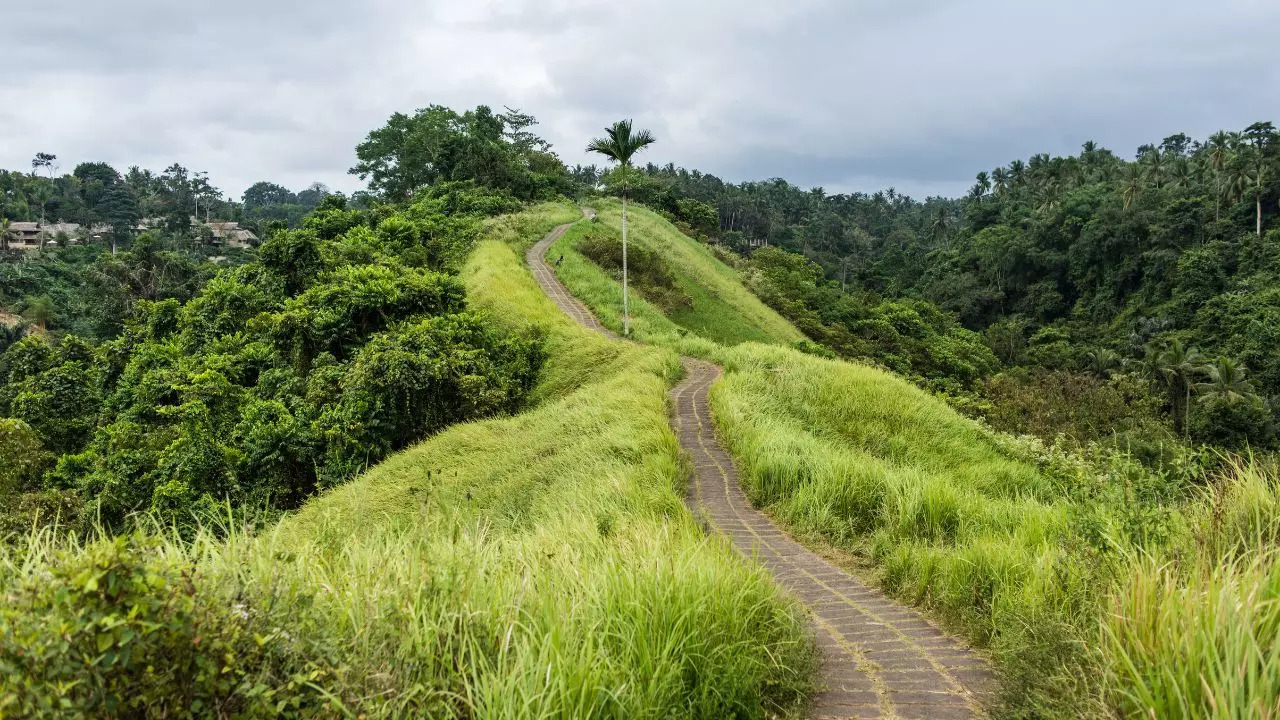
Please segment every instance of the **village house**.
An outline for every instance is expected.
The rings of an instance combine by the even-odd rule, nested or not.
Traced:
[[[16,250],[35,250],[40,248],[42,238],[46,246],[78,243],[87,240],[100,240],[112,231],[110,226],[103,224],[95,225],[87,229],[78,223],[57,222],[41,224],[37,222],[12,222],[9,227],[10,237],[10,248]],[[256,234],[233,221],[215,221],[204,223],[193,220],[193,224],[207,226],[210,230],[214,243],[239,248],[250,247],[258,241]],[[134,230],[141,232],[160,225],[160,221],[144,220]]]
[[[214,221],[206,223],[212,232],[215,244],[224,244],[229,247],[246,248],[259,239],[251,230],[239,227],[239,223],[232,221]]]

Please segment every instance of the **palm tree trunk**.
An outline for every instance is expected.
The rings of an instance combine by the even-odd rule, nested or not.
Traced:
[[[1220,221],[1220,212],[1222,199],[1221,180],[1220,172],[1215,175],[1216,194],[1215,196],[1216,200],[1215,205],[1215,223]]]
[[[1190,379],[1184,379],[1185,392],[1183,428],[1184,437],[1189,438],[1189,414],[1191,391],[1191,386]]]
[[[1256,229],[1257,237],[1262,238],[1262,222],[1261,199],[1260,189],[1259,192],[1255,195],[1256,209]]]
[[[624,337],[629,337],[629,311],[628,288],[627,243],[628,222],[627,213],[627,198],[625,194],[622,197],[622,271],[623,307]]]

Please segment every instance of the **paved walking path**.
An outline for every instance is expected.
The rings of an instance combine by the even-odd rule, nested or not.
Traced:
[[[822,657],[821,688],[810,709],[810,717],[817,719],[880,718],[945,720],[982,717],[979,696],[993,686],[991,671],[984,660],[934,627],[913,609],[898,604],[790,538],[763,513],[753,508],[742,490],[731,459],[716,438],[708,404],[708,390],[721,373],[720,367],[688,357],[682,359],[687,375],[671,392],[675,412],[673,422],[680,444],[692,458],[695,476],[688,500],[696,512],[700,512],[744,554],[757,560],[810,609]],[[559,281],[545,259],[547,248],[569,228],[565,225],[558,227],[528,250],[527,261],[539,285],[563,311],[588,328],[614,337]]]

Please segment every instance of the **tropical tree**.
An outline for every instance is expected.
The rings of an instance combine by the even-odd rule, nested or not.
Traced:
[[[1247,378],[1246,368],[1225,357],[1219,357],[1203,369],[1208,381],[1196,383],[1195,388],[1202,403],[1222,403],[1228,405],[1236,405],[1242,403],[1253,403],[1259,400],[1253,385]]]
[[[1111,350],[1104,348],[1088,351],[1084,357],[1086,367],[1089,373],[1103,379],[1109,377],[1112,372],[1121,366],[1122,362],[1118,354]]]
[[[607,136],[593,139],[587,146],[587,151],[603,155],[618,164],[615,184],[621,192],[622,210],[622,266],[624,335],[629,335],[629,313],[627,263],[627,206],[628,194],[631,183],[632,158],[637,153],[655,142],[655,137],[647,130],[633,131],[632,119],[617,121],[605,130]]]
[[[1203,372],[1205,360],[1201,352],[1196,347],[1187,347],[1175,338],[1161,351],[1154,356],[1154,368],[1164,381],[1173,402],[1175,421],[1179,426],[1179,430],[1185,434],[1189,427],[1191,396],[1196,387],[1195,378]]]
[[[980,200],[987,195],[991,188],[991,182],[990,177],[986,171],[982,171],[977,174],[975,184],[970,192],[971,197],[976,200]]]
[[[1132,206],[1133,202],[1140,193],[1143,187],[1143,175],[1141,167],[1136,164],[1130,164],[1125,166],[1124,176],[1121,191],[1125,210],[1129,210]]]
[[[1164,178],[1167,167],[1165,155],[1157,148],[1150,146],[1142,157],[1142,161],[1146,168],[1147,175],[1153,183],[1156,188],[1160,188],[1161,183]]]
[[[7,217],[0,220],[0,252],[6,252],[9,250],[10,242],[13,236],[14,232],[11,227],[11,222]]]
[[[42,251],[45,243],[46,209],[48,202],[54,199],[53,188],[49,185],[43,182],[36,182],[31,192],[31,198],[39,204],[40,210],[40,221],[39,244]]]
[[[1009,177],[1007,171],[1002,167],[998,167],[993,170],[990,177],[994,185],[994,191],[997,196],[1002,196],[1007,189]]]
[[[1190,164],[1186,157],[1180,156],[1176,156],[1169,166],[1168,174],[1170,183],[1176,187],[1187,187],[1192,182],[1192,173]]]
[[[1272,153],[1280,140],[1273,123],[1255,123],[1243,130],[1253,150],[1249,156],[1248,178],[1253,182],[1253,200],[1257,213],[1257,227],[1258,237],[1262,237],[1262,195],[1263,187],[1270,179],[1272,160]]]
[[[1223,195],[1223,188],[1222,184],[1228,161],[1230,157],[1229,144],[1229,135],[1223,131],[1219,131],[1210,137],[1208,142],[1207,163],[1214,177],[1215,183],[1215,197],[1216,201],[1215,214],[1215,221],[1219,220]]]
[[[42,295],[27,300],[26,316],[34,325],[42,330],[46,330],[55,313],[55,306],[53,300],[47,295]]]

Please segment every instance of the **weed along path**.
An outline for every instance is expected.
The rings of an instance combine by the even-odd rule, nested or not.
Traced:
[[[821,689],[810,709],[811,718],[949,719],[982,717],[980,697],[993,683],[986,661],[928,623],[918,612],[895,602],[797,542],[776,526],[768,516],[752,507],[741,487],[731,459],[716,437],[708,403],[708,390],[722,372],[718,366],[696,359],[684,357],[685,378],[670,391],[675,413],[673,423],[680,443],[692,459],[695,476],[688,500],[695,511],[703,513],[743,554],[756,559],[810,609],[822,655]],[[565,313],[588,328],[616,337],[559,281],[545,258],[547,248],[567,231],[569,224],[556,228],[528,250],[527,261],[538,284]]]

